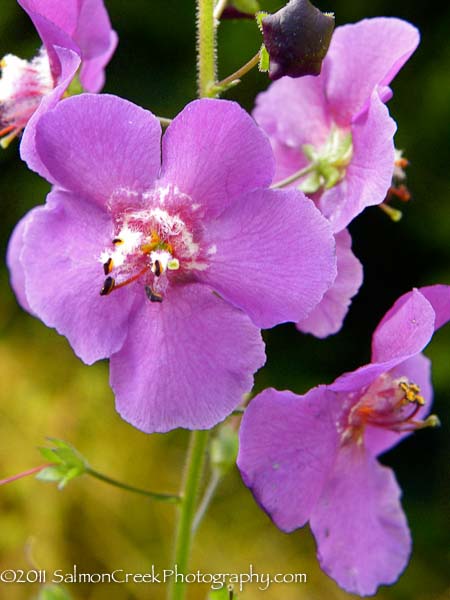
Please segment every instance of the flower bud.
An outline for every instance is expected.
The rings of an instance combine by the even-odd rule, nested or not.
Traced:
[[[290,0],[286,6],[274,14],[262,18],[262,27],[264,43],[270,57],[270,64],[269,75],[272,80],[276,80],[286,75],[294,78],[309,75],[319,75],[321,70],[321,64],[328,50],[334,28],[334,16],[329,13],[323,13],[307,0]]]

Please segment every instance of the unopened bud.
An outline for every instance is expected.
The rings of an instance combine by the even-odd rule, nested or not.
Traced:
[[[273,81],[287,75],[294,78],[309,75],[320,75],[321,66],[329,47],[335,23],[333,14],[323,13],[307,0],[290,0],[286,6],[274,14],[262,18],[262,25],[264,44],[270,56],[270,63],[269,76]]]

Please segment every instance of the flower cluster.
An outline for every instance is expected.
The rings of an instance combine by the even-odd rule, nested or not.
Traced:
[[[1,63],[0,96],[0,134],[3,147],[23,132],[20,150],[23,161],[53,186],[44,204],[34,208],[17,225],[10,240],[7,258],[13,288],[22,307],[67,338],[76,354],[87,364],[110,359],[110,381],[121,417],[145,433],[164,432],[175,428],[210,429],[226,418],[252,389],[254,373],[266,363],[261,330],[290,321],[301,331],[323,338],[340,330],[351,301],[362,283],[362,265],[353,253],[348,224],[368,206],[382,204],[393,182],[403,181],[401,154],[394,147],[395,124],[385,104],[392,94],[389,84],[417,47],[420,35],[412,25],[395,18],[376,18],[337,28],[331,38],[335,20],[302,0],[292,0],[286,8],[261,20],[274,82],[258,99],[253,118],[235,102],[205,98],[188,103],[162,134],[160,120],[149,111],[116,96],[98,94],[104,83],[104,69],[118,43],[102,0],[18,0],[41,36],[43,47],[30,62],[8,54]],[[431,414],[430,361],[421,354],[435,331],[450,319],[450,286],[439,285],[417,289],[401,297],[380,323],[373,336],[371,363],[301,396],[268,388],[252,401],[243,416],[238,464],[244,481],[278,527],[287,532],[309,523],[317,541],[319,564],[343,589],[363,595],[374,594],[379,584],[393,583],[407,563],[412,543],[400,502],[400,491],[392,471],[378,463],[377,457],[413,431],[439,423]],[[73,95],[67,91],[78,82],[85,93]]]

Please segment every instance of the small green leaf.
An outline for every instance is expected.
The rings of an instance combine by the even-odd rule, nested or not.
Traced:
[[[53,445],[51,448],[44,447],[39,449],[44,458],[53,464],[41,470],[36,477],[36,478],[42,481],[53,482],[58,482],[58,488],[61,489],[71,480],[86,473],[88,467],[88,463],[80,453],[71,445],[59,439],[49,438]]]
[[[36,600],[72,600],[71,595],[67,592],[65,588],[55,585],[47,585],[42,587],[38,596]]]

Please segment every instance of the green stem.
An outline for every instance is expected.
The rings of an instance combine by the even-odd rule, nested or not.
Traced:
[[[296,172],[290,176],[270,186],[272,190],[273,189],[277,189],[282,188],[294,182],[299,179],[315,170],[316,166],[315,164],[311,164],[306,167]]]
[[[175,544],[175,564],[179,573],[186,573],[188,566],[190,552],[193,534],[192,526],[195,514],[196,503],[203,471],[203,467],[206,447],[208,441],[209,431],[205,430],[203,431],[194,431],[191,433],[190,448],[186,464],[181,506]],[[183,600],[185,596],[185,584],[181,582],[174,582],[170,588],[169,595],[169,600]]]
[[[171,503],[175,503],[177,504],[181,502],[181,496],[153,492],[141,489],[118,481],[111,478],[88,467],[87,468],[85,473],[95,478],[109,484],[124,490],[146,496],[154,500]]]
[[[198,87],[199,97],[213,97],[216,95],[212,90],[216,77],[216,24],[214,18],[214,0],[197,0],[197,31],[198,39],[197,43],[198,63]]]
[[[239,79],[250,71],[259,64],[260,56],[259,52],[239,69],[224,79],[214,84],[213,88],[219,90],[217,91],[223,90],[234,85],[239,82]]]

